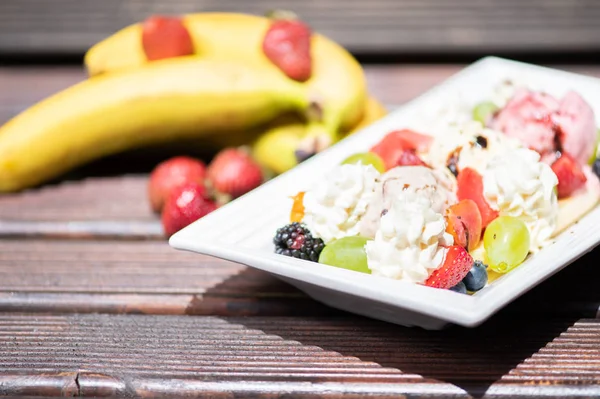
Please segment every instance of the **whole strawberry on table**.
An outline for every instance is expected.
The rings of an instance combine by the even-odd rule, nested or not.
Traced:
[[[207,166],[203,161],[187,156],[177,156],[164,161],[158,164],[151,173],[148,185],[148,196],[150,205],[155,212],[160,213],[163,227],[165,234],[169,236],[213,211],[223,204],[243,195],[262,184],[264,180],[264,175],[262,170],[244,148],[226,148],[218,153]]]

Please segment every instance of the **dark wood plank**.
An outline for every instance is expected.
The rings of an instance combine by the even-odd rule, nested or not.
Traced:
[[[33,239],[23,240],[5,240],[0,240],[0,311],[29,312],[127,313],[243,316],[338,315],[343,313],[315,302],[296,289],[263,272],[234,263],[193,253],[177,251],[169,247],[165,240],[141,241],[106,240],[102,241]],[[597,283],[600,279],[600,268],[595,267],[600,253],[598,248],[538,286],[506,308],[504,312],[523,315],[557,315],[579,317],[594,317],[600,311],[600,293],[597,289]]]
[[[401,395],[424,397],[451,395],[458,397],[511,395],[516,396],[542,395],[593,396],[600,394],[600,353],[596,347],[600,336],[600,319],[574,319],[502,318],[473,329],[456,328],[444,331],[427,331],[400,327],[356,317],[300,318],[222,318],[212,317],[80,315],[58,316],[2,314],[0,318],[0,367],[3,371],[0,392],[5,395],[24,394],[77,394],[85,396],[108,396],[119,395],[151,397],[177,395],[193,397],[299,397],[322,398],[397,397]]]
[[[0,195],[0,236],[17,237],[33,237],[37,236],[71,238],[120,238],[139,239],[160,238],[164,237],[159,217],[151,211],[147,196],[147,175],[124,175],[126,176],[84,177],[76,181],[67,177],[62,181],[19,193]]]
[[[0,311],[132,313],[210,315],[320,315],[333,313],[332,309],[317,304],[290,286],[266,274],[242,265],[196,254],[172,250],[165,241],[136,242],[108,241],[101,242],[49,240],[2,240],[0,244]]]
[[[175,14],[204,11],[229,11],[262,14],[271,9],[290,9],[296,12],[316,30],[329,36],[357,54],[389,53],[396,54],[414,53],[421,54],[463,52],[482,54],[514,51],[531,53],[550,52],[572,53],[578,51],[592,52],[600,49],[597,38],[600,32],[597,22],[600,15],[600,4],[592,0],[527,0],[494,0],[485,2],[474,0],[412,0],[408,1],[378,0],[366,2],[335,0],[324,2],[302,2],[291,0],[222,1],[214,0],[186,0],[175,2],[164,0],[78,0],[5,0],[0,3],[0,52],[18,54],[51,54],[56,53],[81,55],[91,45],[124,26],[141,20],[154,13]]]

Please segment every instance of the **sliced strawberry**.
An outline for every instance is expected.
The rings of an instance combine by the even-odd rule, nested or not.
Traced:
[[[143,22],[142,27],[142,46],[148,60],[152,61],[181,56],[190,55],[194,53],[194,46],[190,35],[181,18],[155,15],[150,17]]]
[[[299,20],[291,19],[275,19],[267,31],[263,40],[263,51],[267,58],[283,71],[290,78],[302,82],[308,80],[312,75],[311,40],[312,33],[309,27]]]
[[[426,280],[425,285],[436,288],[448,289],[454,286],[463,280],[470,270],[473,264],[473,259],[466,249],[458,245],[452,245],[448,250],[443,263],[438,269],[434,270],[430,277]]]
[[[587,179],[581,167],[572,157],[565,153],[564,153],[550,166],[558,179],[557,194],[559,198],[564,198],[570,196],[575,191],[583,186],[587,180]]]
[[[467,199],[474,201],[480,211],[482,222],[482,228],[484,228],[493,220],[498,216],[498,211],[493,209],[486,200],[483,193],[483,180],[481,175],[475,170],[471,168],[464,168],[459,173],[457,177],[457,196],[460,201]]]
[[[455,245],[459,245],[471,251],[478,247],[481,239],[482,225],[482,221],[481,214],[477,205],[472,199],[465,199],[448,208],[446,217],[447,223],[447,227],[446,231],[453,236]]]
[[[416,154],[416,152],[426,152],[430,146],[433,139],[431,136],[418,133],[408,129],[403,129],[390,132],[377,144],[372,147],[370,151],[376,153],[383,159],[387,170],[400,165],[426,165]],[[413,153],[406,153],[407,150]]]

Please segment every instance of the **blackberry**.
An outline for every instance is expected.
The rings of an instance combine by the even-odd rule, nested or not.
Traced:
[[[311,233],[304,224],[294,222],[278,229],[273,240],[275,247],[275,252],[282,255],[289,256],[305,260],[317,262],[320,254],[325,246],[323,240],[319,238],[314,238]]]

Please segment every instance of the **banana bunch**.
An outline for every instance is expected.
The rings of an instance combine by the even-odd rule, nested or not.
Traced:
[[[220,148],[225,146],[251,144],[256,160],[276,173],[282,173],[307,157],[336,142],[346,135],[384,115],[386,110],[367,94],[365,78],[361,67],[347,51],[327,38],[315,33],[311,34],[312,75],[304,82],[289,79],[262,51],[262,40],[272,21],[265,17],[228,13],[202,13],[183,16],[181,21],[192,39],[193,54],[149,61],[142,44],[142,24],[135,24],[125,28],[93,46],[84,57],[90,78],[34,105],[0,127],[0,192],[17,191],[43,183],[81,165],[106,156],[138,148],[168,145],[175,142]]]

